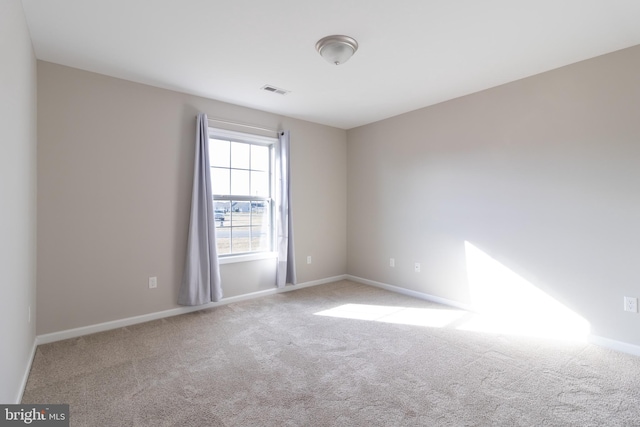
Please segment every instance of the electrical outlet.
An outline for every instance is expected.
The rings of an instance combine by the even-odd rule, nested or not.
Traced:
[[[312,258],[311,256],[307,256],[307,264],[311,264],[312,262]]]
[[[390,258],[390,262],[389,263],[390,267],[395,267],[395,260],[394,258]]]
[[[149,289],[153,289],[157,288],[157,277],[149,277],[148,284]]]
[[[630,312],[637,313],[638,311],[638,299],[634,297],[624,297],[624,310]]]
[[[416,273],[420,273],[421,272],[421,268],[420,263],[418,263],[416,262],[414,266],[414,270]]]

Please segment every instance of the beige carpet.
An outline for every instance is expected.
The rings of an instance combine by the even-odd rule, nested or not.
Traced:
[[[446,317],[448,308],[346,281],[304,289],[41,346],[37,351],[22,403],[70,403],[71,425],[78,426],[571,426],[640,426],[640,358],[585,344],[574,344],[456,330],[453,322],[442,328],[331,317],[314,314],[351,304],[350,308],[381,309],[369,306],[421,308]]]

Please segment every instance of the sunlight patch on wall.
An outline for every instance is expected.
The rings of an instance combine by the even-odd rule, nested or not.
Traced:
[[[388,323],[442,328],[459,319],[467,313],[465,311],[457,310],[422,308],[368,305],[364,304],[345,304],[334,308],[316,313],[315,315],[349,319],[367,320]]]
[[[468,280],[473,307],[482,316],[477,316],[461,325],[457,329],[477,331],[585,341],[590,331],[590,326],[588,322],[514,272],[503,265],[466,240],[465,246]]]

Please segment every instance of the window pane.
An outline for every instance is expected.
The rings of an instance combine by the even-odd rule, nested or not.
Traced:
[[[268,200],[263,202],[253,202],[252,214],[252,218],[251,222],[252,226],[252,250],[257,251],[267,251],[271,250],[272,241],[271,230],[271,212]]]
[[[252,227],[252,238],[251,243],[252,247],[252,251],[271,251],[271,239],[269,233],[264,229],[260,227]]]
[[[251,169],[256,170],[265,171],[269,171],[269,147],[267,146],[251,145]]]
[[[209,151],[210,165],[213,166],[226,167],[228,168],[230,164],[230,142],[221,140],[213,139],[209,139]]]
[[[231,241],[230,241],[229,237],[223,236],[217,236],[217,241],[218,255],[227,255],[231,253],[231,244],[230,246]],[[227,229],[226,233],[228,236],[229,232]]]
[[[216,195],[230,195],[230,169],[215,168],[211,168],[211,173],[212,193]]]
[[[269,226],[270,210],[268,206],[268,201],[252,201],[251,222],[251,226],[263,226],[261,225]]]
[[[250,194],[250,184],[249,186],[250,172],[247,170],[235,170],[231,169],[231,194],[236,195],[248,196],[252,194]]]
[[[240,202],[232,202],[231,224],[233,227],[242,226],[249,226],[251,221],[249,209],[250,202],[242,201]]]
[[[230,219],[231,206],[231,202],[227,201],[214,200],[214,207],[215,213],[220,213],[225,215],[225,221],[229,221]]]
[[[231,253],[249,252],[251,250],[250,245],[250,227],[233,227],[231,231],[232,235],[232,246]]]
[[[261,172],[251,171],[251,195],[254,196],[269,197],[269,175],[265,172]]]
[[[221,206],[222,204],[218,202],[214,201],[214,221],[216,227],[225,227],[225,220],[229,226],[229,222],[230,218],[225,208]]]
[[[250,169],[250,145],[245,143],[231,142],[231,167],[233,168]]]
[[[225,226],[221,227],[219,226],[219,222],[216,222],[217,229],[216,230],[216,240],[218,252],[219,255],[222,255],[231,253],[231,241],[230,237],[231,233],[231,228],[229,227],[227,222],[225,222]]]

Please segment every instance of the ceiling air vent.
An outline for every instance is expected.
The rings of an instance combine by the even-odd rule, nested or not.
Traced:
[[[265,91],[275,93],[281,95],[286,95],[290,93],[290,91],[284,90],[271,85],[264,85],[261,89]]]

